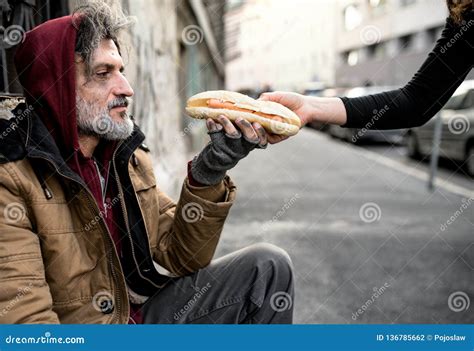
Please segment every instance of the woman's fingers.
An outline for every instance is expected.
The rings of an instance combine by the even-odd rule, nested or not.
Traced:
[[[297,111],[305,105],[306,101],[304,96],[296,93],[286,92],[274,92],[272,93],[265,93],[260,96],[258,100],[277,102],[285,106],[298,114]]]
[[[268,142],[271,144],[275,144],[285,140],[289,138],[288,136],[279,135],[273,134],[268,134],[267,139],[268,137]]]
[[[282,95],[280,92],[267,92],[262,94],[261,94],[258,100],[267,101],[280,102]]]

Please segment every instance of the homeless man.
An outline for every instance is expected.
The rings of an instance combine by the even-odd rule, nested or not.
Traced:
[[[97,1],[85,5],[72,15],[48,21],[27,33],[15,56],[15,63],[27,102],[16,107],[13,119],[0,121],[1,136],[0,156],[0,323],[291,323],[293,287],[291,261],[283,250],[268,244],[254,245],[212,261],[225,220],[235,197],[236,187],[225,173],[254,149],[264,147],[268,141],[261,126],[238,120],[236,127],[225,117],[218,123],[206,121],[211,141],[191,163],[177,205],[158,188],[144,135],[128,114],[130,99],[134,93],[123,72],[124,68],[117,36],[131,22],[122,12]],[[281,298],[288,300],[287,309],[280,306]],[[198,211],[198,218],[187,215],[191,210]]]

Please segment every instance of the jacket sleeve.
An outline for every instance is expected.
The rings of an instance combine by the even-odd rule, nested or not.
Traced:
[[[179,201],[176,205],[168,196],[159,191],[160,211],[158,241],[157,249],[154,255],[155,260],[174,275],[181,276],[194,272],[208,265],[213,257],[227,216],[235,198],[235,186],[227,176],[219,185],[201,188],[192,187],[186,179],[183,185]]]
[[[58,315],[52,310],[52,297],[45,276],[45,271],[41,251],[39,237],[33,232],[31,222],[29,218],[27,205],[21,189],[12,170],[8,171],[11,166],[7,164],[0,167],[0,323],[39,323],[43,324],[50,323],[59,323]]]

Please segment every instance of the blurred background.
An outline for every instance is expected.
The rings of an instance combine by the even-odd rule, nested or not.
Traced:
[[[271,242],[287,250],[294,261],[296,281],[295,318],[296,323],[473,323],[474,273],[474,181],[474,86],[472,73],[437,117],[441,122],[440,140],[434,139],[435,119],[419,129],[389,131],[364,131],[314,124],[302,130],[299,135],[263,151],[254,152],[230,173],[239,187],[239,194],[224,231],[217,257],[255,242]],[[361,96],[399,87],[407,83],[425,59],[439,37],[448,14],[444,0],[121,0],[120,4],[127,13],[137,17],[137,24],[125,35],[126,49],[123,53],[127,75],[135,91],[133,114],[145,133],[155,161],[156,173],[161,188],[176,198],[186,171],[186,162],[208,141],[203,122],[189,119],[183,112],[187,98],[204,90],[227,89],[257,97],[264,91],[287,90],[314,96]],[[49,19],[69,14],[80,2],[75,0],[0,0],[1,19],[5,34],[8,29],[24,32]],[[0,91],[3,96],[14,97],[22,94],[12,62],[16,45],[3,36],[0,47],[1,78]],[[464,123],[453,130],[453,119],[460,117]]]

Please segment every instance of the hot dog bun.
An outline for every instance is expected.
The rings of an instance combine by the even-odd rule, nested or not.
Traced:
[[[186,111],[189,116],[199,119],[217,119],[218,116],[223,115],[233,121],[240,117],[250,122],[259,122],[269,133],[289,136],[297,134],[301,126],[301,122],[298,116],[292,111],[283,105],[273,102],[256,100],[248,96],[239,93],[220,90],[222,91],[208,91],[197,94],[188,99],[187,104]]]

